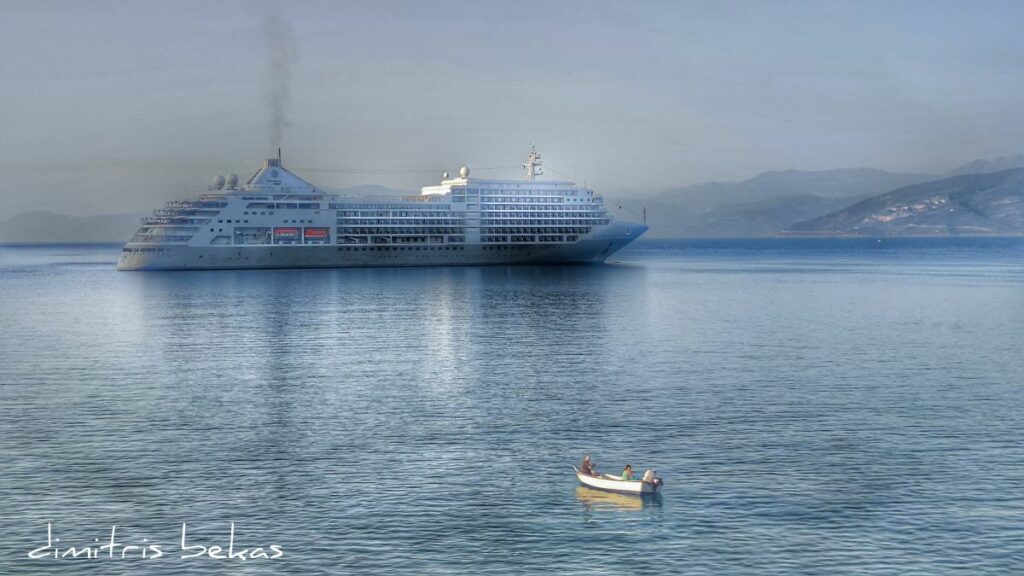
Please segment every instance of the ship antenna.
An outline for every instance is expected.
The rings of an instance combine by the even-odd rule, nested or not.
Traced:
[[[281,149],[279,146],[278,151],[278,157],[279,163],[280,163],[282,159]]]
[[[541,154],[535,151],[535,146],[531,143],[531,150],[526,162],[522,164],[526,171],[527,180],[532,181],[534,180],[536,175],[543,175],[542,159]]]

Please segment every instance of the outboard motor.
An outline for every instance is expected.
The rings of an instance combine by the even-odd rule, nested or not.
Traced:
[[[650,484],[655,487],[659,489],[663,482],[661,478],[655,476],[657,470],[651,469],[647,469],[644,473],[642,480]]]

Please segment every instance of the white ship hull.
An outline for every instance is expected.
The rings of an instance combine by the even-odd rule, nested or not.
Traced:
[[[163,245],[158,252],[122,253],[118,263],[118,271],[165,270],[363,267],[398,266],[442,266],[564,263],[600,263],[645,232],[647,227],[640,224],[617,222],[573,244],[533,244],[498,246],[478,244],[430,246],[366,246],[310,245],[211,246]]]

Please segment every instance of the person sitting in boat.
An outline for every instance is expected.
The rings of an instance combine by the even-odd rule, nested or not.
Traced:
[[[635,480],[632,470],[631,465],[627,464],[624,469],[624,470],[620,479],[623,481],[631,481]]]
[[[585,456],[581,465],[581,473],[591,476],[596,476],[598,475],[594,469],[594,464],[591,459],[589,455],[585,455]]]

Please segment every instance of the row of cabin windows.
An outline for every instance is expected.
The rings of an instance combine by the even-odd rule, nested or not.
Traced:
[[[337,224],[360,225],[419,225],[423,224],[432,225],[460,225],[464,222],[464,218],[446,218],[404,219],[364,218],[337,218]]]
[[[445,218],[462,217],[466,214],[461,211],[414,210],[410,211],[398,210],[393,211],[387,210],[339,210],[336,215],[340,218],[363,217],[404,217],[427,218]]]
[[[462,234],[463,229],[458,227],[452,227],[442,228],[438,227],[426,228],[382,228],[360,227],[338,227],[338,234]]]
[[[242,220],[236,219],[234,220],[230,219],[225,220],[218,220],[218,223],[229,223],[227,224],[236,223],[249,223],[249,220]],[[287,220],[287,219],[282,222],[295,224],[302,223],[307,223],[312,224],[314,220]],[[243,213],[248,215],[248,212]],[[271,215],[273,214],[271,211]]]
[[[527,227],[485,227],[482,231],[486,233],[495,234],[540,234],[563,233],[571,233],[584,234],[590,232],[591,227],[569,227],[549,228]]]
[[[377,246],[375,247],[339,247],[337,251],[425,251],[435,251],[444,250],[448,251],[459,250],[465,250],[465,246],[430,246],[414,247],[392,246]]]
[[[329,204],[329,209],[344,210],[412,210],[416,211],[425,210],[436,210],[439,208],[448,208],[449,204],[439,204],[431,200],[416,200],[415,203],[333,203]]]
[[[267,203],[251,203],[245,207],[251,210],[257,209],[265,209],[269,210],[278,209],[310,209],[319,210],[320,206],[319,203]]]
[[[521,214],[525,216],[548,217],[562,215],[572,217],[602,216],[607,214],[607,210],[602,206],[591,205],[583,206],[533,206],[511,205],[498,205],[482,206],[480,214],[492,214],[499,216],[510,214]]]
[[[574,224],[591,224],[596,220],[601,220],[597,217],[580,218],[580,216],[568,217],[523,218],[523,216],[502,215],[500,218],[493,215],[486,215],[480,220],[482,224],[505,225],[517,224],[526,225],[551,225]]]
[[[477,189],[471,188],[466,190],[471,194],[480,192],[484,195],[499,194],[538,195],[549,195],[555,193],[566,195],[575,195],[580,192],[573,188],[554,186],[546,187],[533,184],[529,185],[508,185],[495,189]],[[521,189],[522,186],[527,186],[527,189]]]
[[[523,243],[546,242],[574,242],[579,238],[575,235],[561,236],[563,235],[514,235],[508,236],[502,235],[500,236],[481,236],[481,242],[486,243],[504,244],[505,243]]]

